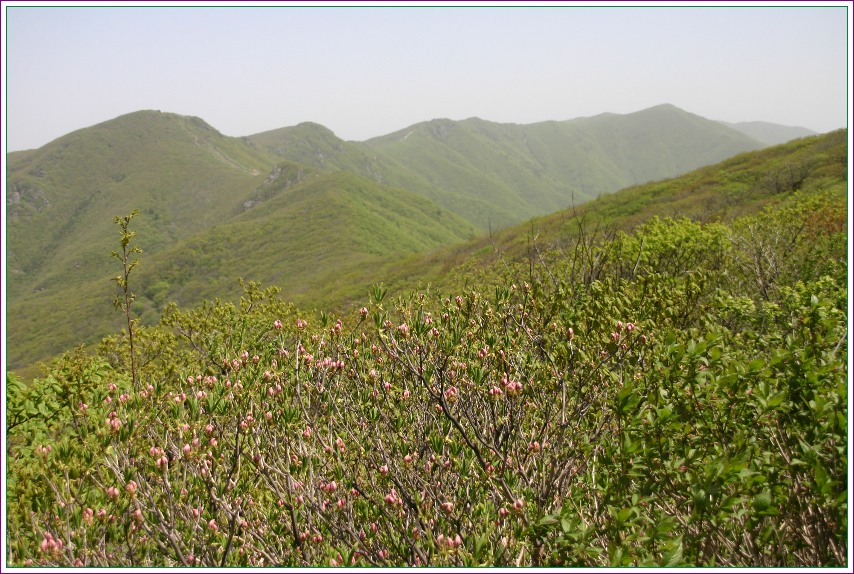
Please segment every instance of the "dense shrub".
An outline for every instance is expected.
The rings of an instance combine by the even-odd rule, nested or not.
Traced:
[[[277,299],[275,290],[248,283],[239,305],[215,301],[190,311],[169,307],[159,327],[135,329],[134,358],[123,335],[107,339],[94,357],[79,350],[67,354],[32,386],[8,379],[9,461],[8,562],[17,565],[160,566],[365,565],[496,566],[820,566],[844,564],[847,551],[847,287],[839,232],[830,223],[811,235],[801,231],[810,212],[794,207],[727,226],[658,219],[608,241],[541,254],[527,262],[511,262],[455,293],[415,292],[393,301],[380,286],[353,316],[307,315]],[[786,240],[761,244],[780,266],[771,274],[753,274],[745,261],[759,244],[752,234],[771,225]],[[823,248],[812,258],[807,247],[819,234]]]

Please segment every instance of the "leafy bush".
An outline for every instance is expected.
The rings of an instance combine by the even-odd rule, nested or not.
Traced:
[[[365,306],[351,316],[308,315],[276,298],[276,291],[248,282],[239,306],[217,300],[185,312],[171,305],[157,327],[135,327],[133,352],[126,334],[105,340],[94,357],[79,350],[66,354],[32,385],[8,378],[9,462],[9,562],[18,565],[152,566],[385,565],[458,566],[824,566],[844,564],[847,551],[847,283],[839,265],[819,264],[808,248],[809,234],[767,245],[780,270],[756,283],[745,267],[743,238],[760,227],[784,234],[803,225],[808,211],[795,209],[765,213],[729,226],[660,218],[601,243],[577,237],[575,246],[498,267],[455,293],[414,292],[394,300],[378,285]],[[819,234],[830,250],[840,235],[830,224]]]

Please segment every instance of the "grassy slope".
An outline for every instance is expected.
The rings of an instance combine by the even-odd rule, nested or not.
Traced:
[[[372,284],[374,270],[385,261],[469,239],[475,235],[474,227],[424,198],[403,190],[387,188],[348,172],[319,172],[293,164],[283,164],[278,178],[261,185],[249,196],[254,203],[248,210],[155,253],[148,253],[148,239],[144,231],[145,213],[131,226],[141,230],[137,240],[145,251],[131,281],[137,299],[133,310],[147,322],[156,322],[165,303],[172,300],[189,307],[200,303],[204,298],[236,298],[241,292],[237,277],[282,286],[285,297],[310,306],[336,307],[363,296],[367,285]],[[14,314],[10,314],[9,363],[13,369],[28,365],[80,343],[93,343],[106,334],[121,328],[121,315],[110,308],[114,292],[109,271],[60,290],[44,290],[15,300]],[[112,244],[100,257],[116,271],[118,262],[107,257]],[[76,303],[57,318],[56,313],[70,299]],[[110,231],[117,245],[118,237],[116,229]]]
[[[247,138],[263,150],[293,161],[321,168],[350,171],[377,181],[422,194],[485,230],[504,227],[573,205],[636,183],[673,176],[742,152],[762,147],[760,143],[722,125],[666,105],[627,115],[604,114],[593,118],[523,125],[493,123],[475,118],[462,121],[439,119],[421,123],[366,142],[344,142],[324,127],[308,123],[254,135]]]
[[[377,274],[396,292],[402,292],[415,286],[430,284],[441,290],[457,290],[485,270],[494,269],[499,256],[511,260],[530,256],[534,245],[541,251],[561,249],[577,235],[579,220],[584,222],[586,233],[628,231],[654,217],[686,217],[699,221],[728,221],[789,199],[790,193],[776,193],[770,184],[771,176],[788,173],[788,169],[810,164],[812,168],[800,188],[806,193],[828,190],[838,195],[840,211],[846,209],[845,199],[847,191],[847,131],[841,130],[827,134],[797,140],[762,150],[741,154],[717,164],[701,168],[676,178],[630,187],[575,208],[559,211],[498,232],[411,259],[387,264]]]
[[[242,202],[241,198],[261,183],[274,162],[239,140],[225,137],[197,118],[147,111],[131,114],[67,135],[35,151],[9,154],[7,201],[8,210],[7,249],[10,297],[14,300],[34,291],[57,289],[86,280],[89,276],[106,272],[112,265],[102,257],[113,248],[113,217],[139,208],[144,215],[137,230],[146,237],[147,252],[155,252],[233,214]]]
[[[485,229],[491,221],[493,228],[521,222],[530,217],[570,206],[629,185],[676,175],[741,152],[759,148],[761,144],[739,133],[671,106],[657,107],[627,115],[607,114],[591,118],[526,125],[498,124],[477,119],[461,121],[435,120],[367,142],[380,153],[395,160],[434,185],[466,200],[461,214]]]
[[[817,133],[805,128],[794,126],[784,126],[766,122],[757,121],[755,122],[741,122],[737,123],[719,122],[728,127],[734,129],[752,138],[769,145],[775,145],[788,142],[794,139],[802,138],[817,135]]]
[[[141,272],[141,280],[149,283],[157,277],[172,284],[171,297],[183,303],[196,303],[203,297],[238,295],[237,277],[281,286],[284,296],[307,305],[334,306],[364,294],[364,285],[370,283],[374,268],[384,261],[463,241],[474,236],[474,228],[447,211],[424,199],[404,190],[387,188],[353,174],[342,172],[316,172],[292,187],[283,186],[271,197],[234,220],[189,239],[150,262],[151,278]]]

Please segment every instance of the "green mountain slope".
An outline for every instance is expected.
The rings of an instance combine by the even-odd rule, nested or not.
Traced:
[[[421,123],[366,142],[345,142],[320,125],[308,124],[257,134],[246,138],[263,150],[294,161],[322,168],[348,171],[426,196],[485,230],[504,227],[588,200],[633,184],[674,176],[763,145],[735,130],[666,104],[627,115],[605,114],[591,118],[523,125],[494,123],[475,118],[462,121],[439,119]]]
[[[404,262],[390,263],[377,271],[377,276],[398,292],[429,284],[444,293],[464,289],[466,285],[484,281],[484,274],[500,276],[508,263],[523,261],[537,262],[542,257],[564,258],[566,249],[572,249],[581,230],[590,239],[600,239],[618,232],[627,232],[655,217],[688,218],[701,222],[730,221],[791,200],[795,193],[805,196],[827,193],[833,197],[835,209],[816,214],[815,225],[844,230],[847,224],[847,130],[840,130],[826,134],[805,138],[757,151],[743,153],[719,163],[698,169],[678,177],[629,187],[574,208],[554,212],[473,240],[425,254]]]
[[[409,168],[422,180],[451,193],[462,209],[460,213],[484,228],[489,224],[501,227],[594,198],[629,185],[676,175],[739,153],[761,147],[759,143],[741,134],[672,106],[661,106],[623,116],[611,114],[562,122],[547,122],[529,125],[496,124],[477,119],[455,122],[436,120],[368,142],[373,148]]]
[[[168,299],[194,304],[204,298],[236,296],[241,293],[236,277],[280,286],[285,297],[308,306],[336,307],[364,295],[378,265],[385,261],[468,240],[476,234],[474,227],[436,204],[405,190],[388,188],[354,174],[343,172],[308,172],[300,183],[290,184],[282,178],[257,190],[258,203],[242,215],[181,242],[149,261],[139,277],[144,284],[168,283]]]
[[[113,217],[138,208],[146,215],[138,230],[147,237],[146,246],[153,253],[240,211],[244,198],[262,183],[274,161],[239,139],[225,137],[200,119],[145,110],[66,135],[37,150],[9,154],[7,171],[7,265],[9,294],[12,298],[35,291],[64,287],[108,271],[110,263],[102,257],[112,249]]]
[[[426,199],[405,190],[388,188],[347,172],[321,172],[296,164],[277,164],[268,177],[241,203],[241,212],[182,239],[163,249],[150,249],[145,229],[151,227],[150,216],[143,212],[134,222],[144,251],[131,283],[137,297],[133,310],[147,323],[156,322],[166,302],[175,301],[183,305],[194,305],[206,298],[232,298],[242,293],[237,277],[283,286],[284,296],[308,306],[337,307],[363,295],[378,265],[395,256],[404,256],[473,238],[475,227]],[[108,235],[113,244],[102,249],[97,263],[107,270],[91,273],[85,281],[68,281],[58,288],[51,287],[10,298],[8,321],[9,366],[15,370],[80,343],[93,343],[109,333],[121,328],[121,317],[110,309],[115,289],[110,280],[119,263],[108,254],[119,243],[115,225]]]
[[[735,123],[719,122],[728,127],[734,129],[750,137],[768,145],[774,145],[784,143],[798,138],[809,137],[817,133],[805,128],[794,126],[786,126],[764,122],[741,122]]]
[[[460,243],[491,224],[494,229],[539,213],[552,212],[584,198],[579,190],[618,188],[625,181],[648,178],[659,171],[682,169],[695,155],[705,162],[743,146],[758,146],[725,128],[667,105],[642,112],[522,126],[499,124],[473,119],[460,122],[436,120],[369,142],[343,142],[322,126],[306,124],[244,138],[227,138],[199,119],[151,111],[133,113],[60,138],[40,149],[9,154],[7,180],[7,323],[9,366],[17,370],[79,343],[92,343],[121,327],[121,318],[110,310],[117,262],[108,256],[118,243],[113,217],[141,209],[135,224],[144,251],[134,287],[138,297],[133,311],[153,323],[166,301],[192,305],[207,297],[231,297],[239,292],[237,277],[281,285],[285,296],[307,306],[335,308],[364,295],[368,286],[381,280],[394,287],[441,279],[457,264],[489,250],[489,239],[473,244]],[[705,209],[698,200],[688,197],[684,209]],[[730,199],[702,199],[738,210]],[[781,163],[778,185],[790,176]],[[715,135],[695,144],[692,134]],[[633,152],[647,160],[633,160]]]

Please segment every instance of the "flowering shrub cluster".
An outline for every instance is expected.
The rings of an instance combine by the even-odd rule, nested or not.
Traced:
[[[509,265],[502,274],[445,296],[427,291],[393,301],[377,286],[366,306],[340,317],[306,315],[250,283],[239,306],[216,301],[186,312],[171,307],[158,328],[136,328],[135,384],[125,338],[106,339],[97,355],[70,352],[32,386],[10,378],[9,562],[17,565],[110,566],[516,566],[839,565],[847,554],[847,292],[843,263],[808,282],[765,277],[761,293],[731,289],[750,283],[729,268],[728,227],[655,220],[630,236],[540,259],[536,266]]]

